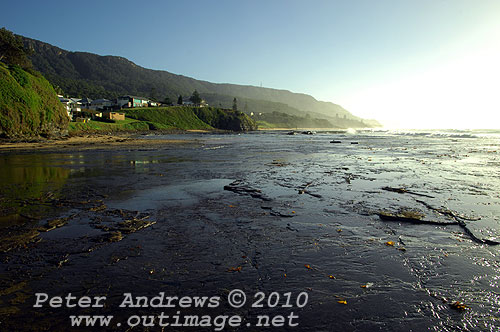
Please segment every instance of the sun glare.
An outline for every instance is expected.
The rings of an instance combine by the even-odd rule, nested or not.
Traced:
[[[487,47],[482,50],[433,67],[425,71],[394,81],[375,86],[350,96],[343,105],[354,113],[365,117],[376,118],[388,127],[405,128],[455,128],[459,129],[478,128],[487,128],[496,129],[500,127],[500,103],[497,89],[499,85],[500,71],[500,52],[498,48]]]

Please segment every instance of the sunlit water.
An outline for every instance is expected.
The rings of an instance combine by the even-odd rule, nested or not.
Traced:
[[[144,248],[141,257],[134,261],[130,259],[115,271],[114,282],[104,275],[101,280],[122,291],[131,280],[129,273],[140,266],[169,266],[186,272],[186,278],[165,274],[149,284],[133,284],[145,293],[152,292],[157,282],[178,292],[200,289],[208,293],[233,288],[284,292],[306,290],[310,292],[310,305],[301,312],[301,330],[405,331],[414,330],[455,331],[497,331],[500,327],[500,247],[493,244],[500,241],[500,133],[493,131],[365,131],[346,133],[327,133],[287,135],[280,132],[264,132],[235,135],[213,135],[191,134],[167,138],[197,140],[199,145],[153,151],[122,151],[0,156],[2,175],[3,227],[26,222],[22,216],[68,213],[20,204],[18,199],[34,199],[49,194],[57,197],[78,196],[83,192],[103,195],[107,207],[154,213],[158,223],[153,229],[138,232],[134,240]],[[420,212],[428,222],[455,222],[452,216],[440,213],[439,209],[463,216],[469,233],[459,225],[418,224],[380,220],[377,213],[381,211],[396,213],[401,210]],[[96,231],[85,228],[86,218],[46,234],[44,242],[93,236]],[[224,190],[223,186],[240,179],[249,188],[260,189],[265,200]],[[183,242],[162,242],[172,231],[191,237],[190,247]],[[249,264],[236,276],[225,273],[230,265]],[[458,312],[449,305],[458,300],[469,308]],[[66,275],[68,291],[81,281]],[[404,188],[406,193],[387,191],[383,187]],[[100,265],[83,259],[74,264]],[[241,257],[252,257],[252,262],[241,263]],[[347,305],[337,303],[339,299],[346,299]]]

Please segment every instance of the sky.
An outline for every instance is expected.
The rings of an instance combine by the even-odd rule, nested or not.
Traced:
[[[309,94],[319,100],[335,102],[357,116],[376,119],[389,128],[500,128],[500,0],[347,0],[343,1],[297,0],[264,0],[242,1],[228,0],[128,1],[73,1],[6,1],[2,4],[0,25],[18,34],[46,42],[67,50],[122,56],[143,67],[162,70],[213,82],[251,85],[282,89]]]

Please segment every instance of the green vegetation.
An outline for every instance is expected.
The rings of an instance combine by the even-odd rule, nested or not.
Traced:
[[[199,94],[197,90],[194,90],[194,91],[191,97],[190,96],[190,101],[195,104],[197,104],[197,105],[201,103],[202,99]]]
[[[20,137],[47,136],[60,134],[67,130],[67,125],[69,120],[65,109],[58,99],[56,94],[53,88],[47,80],[40,74],[32,70],[27,71],[16,65],[7,65],[0,62],[0,136],[7,137]]]
[[[129,118],[139,120],[148,124],[149,128],[153,130],[164,129],[182,129],[186,130],[191,129],[214,129],[211,126],[199,119],[193,111],[193,108],[180,106],[175,106],[171,107],[147,108],[138,108],[126,110],[126,116]]]
[[[59,134],[67,130],[68,116],[63,106],[59,101],[53,88],[47,80],[39,73],[32,69],[32,65],[27,56],[32,53],[24,48],[22,38],[3,28],[0,31],[0,137],[31,137],[40,135],[45,136]]]
[[[126,117],[144,122],[153,130],[164,129],[185,129],[183,130],[195,129],[208,130],[216,128],[216,129],[237,131],[256,130],[256,123],[246,115],[241,112],[236,112],[209,107],[200,108],[198,107],[173,106],[171,107],[147,108],[139,108],[126,110]]]
[[[32,67],[31,61],[27,58],[31,53],[24,48],[23,42],[22,38],[14,34],[10,31],[4,28],[0,28],[0,61],[1,61],[7,64],[20,66],[25,69]]]
[[[235,97],[234,96],[233,101],[232,110],[235,111],[239,110],[238,109],[237,102],[237,98]]]
[[[227,130],[238,131],[249,131],[256,130],[257,126],[254,120],[247,115],[242,112],[237,111],[233,110],[226,110],[218,108],[208,107],[204,107],[202,108],[193,108],[193,112],[203,121],[211,126],[215,128]]]
[[[91,121],[86,123],[78,122],[69,122],[69,130],[71,133],[86,132],[92,132],[105,131],[109,132],[132,131],[146,131],[150,129],[149,125],[145,122],[127,118],[124,120],[119,120],[112,123],[103,122],[97,121]]]

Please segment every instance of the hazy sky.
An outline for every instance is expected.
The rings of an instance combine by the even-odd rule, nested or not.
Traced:
[[[160,69],[204,80],[279,88],[310,94],[320,100],[338,103],[356,115],[376,119],[391,127],[422,128],[500,128],[500,0],[373,0],[317,1],[313,0],[193,1],[188,0],[168,1],[71,1],[7,1],[1,5],[0,25],[18,34],[41,40],[71,51],[85,51],[106,55],[120,55],[146,68]]]

